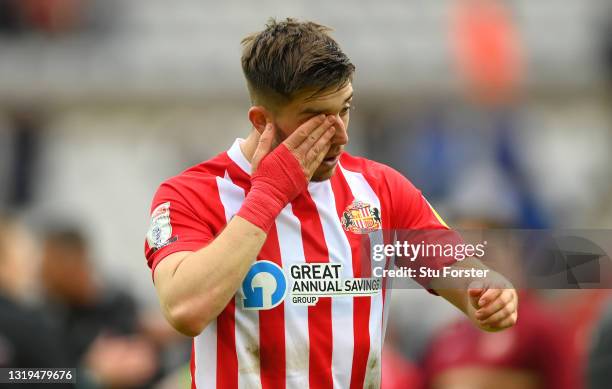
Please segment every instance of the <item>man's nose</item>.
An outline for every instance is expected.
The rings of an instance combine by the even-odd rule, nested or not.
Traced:
[[[349,139],[348,134],[346,127],[339,114],[335,115],[336,123],[334,126],[336,130],[334,135],[331,141],[331,143],[338,145],[343,145],[347,144]]]

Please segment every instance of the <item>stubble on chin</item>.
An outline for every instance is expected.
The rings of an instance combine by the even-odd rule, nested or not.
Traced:
[[[334,173],[337,168],[337,163],[333,168],[322,171],[324,172],[315,171],[315,173],[312,177],[310,181],[313,182],[320,182],[328,180],[332,177]]]

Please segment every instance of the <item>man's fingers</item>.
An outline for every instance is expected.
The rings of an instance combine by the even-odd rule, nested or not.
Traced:
[[[331,146],[332,145],[327,145],[322,151],[311,163],[307,171],[309,179],[312,178],[313,175],[317,168],[322,162],[325,157],[325,155],[329,150]]]
[[[267,123],[265,129],[259,137],[258,144],[252,159],[252,172],[256,171],[257,168],[260,161],[272,150],[274,141],[274,125],[270,123]]]
[[[294,132],[285,139],[284,143],[290,150],[294,150],[298,148],[304,141],[308,139],[311,134],[323,124],[325,119],[325,115],[321,114],[310,119],[297,128]],[[320,136],[320,133],[315,140]]]
[[[497,299],[492,302],[488,305],[476,311],[475,316],[478,319],[482,321],[490,319],[495,322],[495,319],[491,319],[493,317],[498,313],[509,307],[515,309],[516,307],[516,302],[512,293],[504,294],[503,294]]]
[[[516,304],[513,300],[511,302],[503,306],[497,311],[484,320],[479,321],[484,325],[493,325],[513,315],[516,311]]]
[[[471,283],[468,289],[468,294],[471,305],[476,309],[480,307],[478,303],[479,300],[481,296],[486,290],[482,282],[478,281]]]
[[[274,131],[274,124],[270,123],[267,123],[264,130],[261,135],[258,142],[258,149],[262,151],[263,153],[267,154],[273,149],[274,145],[275,136]]]
[[[479,308],[476,312],[476,319],[485,319],[501,309],[511,301],[514,297],[512,293],[508,289],[508,292],[504,292],[503,289],[489,289],[495,291],[500,291],[496,298],[488,303],[489,304],[479,306]]]
[[[330,141],[335,133],[335,129],[331,126],[317,141],[306,153],[305,158],[305,163],[308,170],[312,169],[314,171],[320,164],[325,157],[328,152],[331,145]]]
[[[336,120],[334,116],[327,116],[323,122],[309,134],[306,138],[297,148],[298,152],[307,154],[311,150],[316,146],[318,142],[335,123],[336,125]]]
[[[511,316],[496,324],[495,327],[496,330],[502,330],[511,327],[516,324],[518,318],[516,312],[515,314]]]
[[[511,327],[516,324],[517,320],[518,320],[518,316],[515,311],[514,315],[509,316],[497,323],[491,324],[481,324],[480,327],[484,330],[490,332],[497,332]]]
[[[486,320],[481,320],[480,323],[482,326],[493,327],[500,327],[502,323],[508,320],[509,318],[514,320],[513,325],[516,321],[517,313],[517,309],[516,302],[513,301],[498,311]]]
[[[487,305],[491,302],[498,298],[502,293],[504,289],[493,288],[489,288],[483,293],[478,301],[478,303],[479,307],[483,307]]]

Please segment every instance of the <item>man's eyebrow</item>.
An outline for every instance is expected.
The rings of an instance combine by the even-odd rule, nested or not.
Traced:
[[[323,110],[315,108],[306,108],[300,112],[300,116],[302,114],[308,114],[317,115],[326,113],[326,110]],[[344,103],[346,103],[353,98],[353,93],[351,93],[344,101]]]

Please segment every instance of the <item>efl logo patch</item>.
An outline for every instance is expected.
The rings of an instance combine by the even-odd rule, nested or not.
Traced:
[[[343,213],[342,221],[343,228],[347,231],[359,234],[363,234],[375,231],[381,228],[380,210],[366,202],[355,200],[349,205]]]
[[[170,217],[170,202],[166,202],[156,207],[151,216],[151,222],[147,237],[149,247],[157,250],[177,239],[172,239],[172,229]]]

